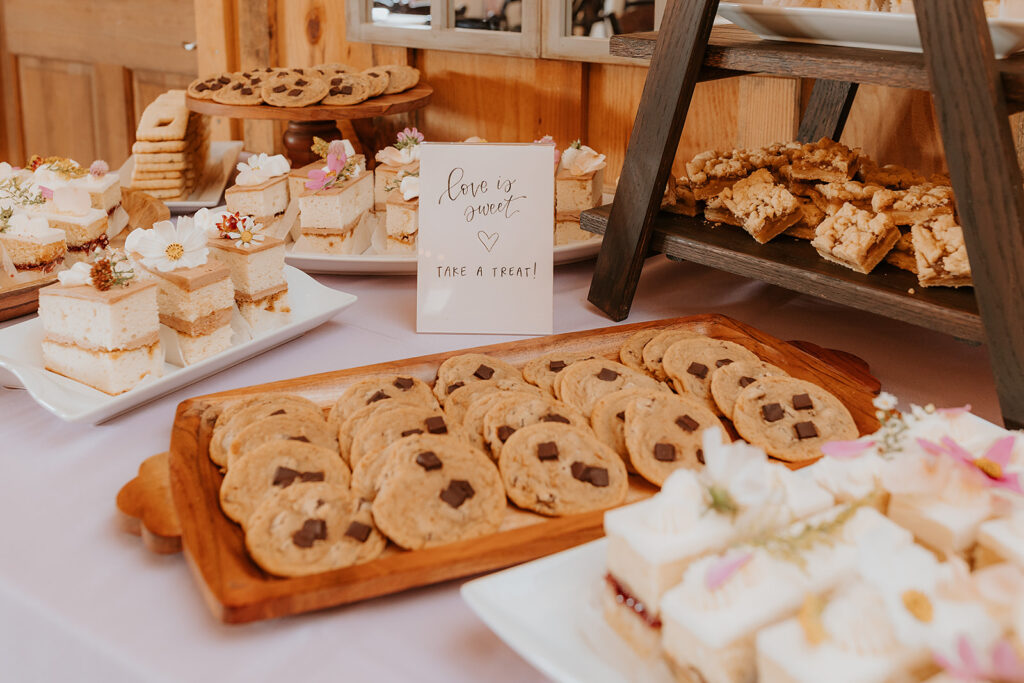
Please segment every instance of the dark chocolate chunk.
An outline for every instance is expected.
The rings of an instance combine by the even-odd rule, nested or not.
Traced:
[[[475,491],[469,482],[464,480],[452,480],[446,488],[440,492],[440,499],[455,509],[459,507],[468,499],[475,495]]]
[[[500,425],[497,430],[497,435],[499,439],[502,443],[506,442],[511,435],[515,433],[516,429],[508,425]]]
[[[222,76],[218,78],[218,82],[224,85],[225,85],[231,82],[230,78],[226,76]]]
[[[770,403],[762,406],[761,410],[764,420],[768,422],[774,422],[784,418],[784,411],[779,403]]]
[[[196,85],[195,90],[199,92],[202,92],[209,89],[208,85],[204,83],[201,83]]]
[[[325,481],[325,473],[322,471],[314,471],[310,472],[302,472],[299,476],[301,482],[320,482]]]
[[[725,358],[717,360],[715,364],[716,368],[720,368],[729,364],[733,363],[732,359]]]
[[[551,372],[557,373],[564,369],[567,365],[564,361],[558,360],[549,361],[548,367]]]
[[[706,378],[708,371],[708,367],[702,363],[692,362],[687,369],[688,373],[700,379]]]
[[[476,377],[482,380],[487,380],[491,379],[494,374],[494,369],[488,366],[481,364],[473,373]]]
[[[253,91],[250,87],[243,87],[240,92],[244,95],[250,95],[254,92]]]
[[[597,378],[603,381],[613,381],[619,377],[619,373],[615,371],[608,368],[602,368],[598,374],[597,373]]]
[[[289,91],[287,94],[292,97],[296,97],[302,94],[303,90],[295,88]]]
[[[340,87],[340,93],[346,95],[352,94],[354,88],[350,85],[345,85]]]
[[[792,404],[795,410],[809,410],[813,408],[813,403],[808,393],[804,393],[802,394],[794,395],[792,398]]]
[[[621,421],[625,422],[625,412],[621,411],[616,414],[616,418]]]
[[[368,405],[375,402],[386,399],[391,397],[386,393],[384,391],[378,390],[367,400],[366,404]]]
[[[559,452],[556,442],[544,442],[537,445],[537,456],[539,460],[555,460],[558,458]]]
[[[405,437],[413,435],[422,434],[424,430],[418,429],[412,429],[401,432],[401,437]]]
[[[292,436],[287,439],[289,440],[307,443],[310,443],[309,439],[305,436]]]
[[[340,89],[336,87],[331,87],[329,90],[328,95],[333,96],[339,95],[340,93]]]
[[[459,381],[451,384],[446,388],[446,393],[450,394],[457,389],[466,386],[464,382]]]
[[[338,86],[342,83],[344,79],[341,77],[335,77],[330,80],[330,85],[334,86]]]
[[[374,78],[379,77],[380,74],[376,73],[378,72],[367,72],[369,76],[374,77]]]
[[[213,84],[210,87],[211,90],[215,90],[215,91],[223,88],[223,84],[222,84],[218,82]]]
[[[744,388],[756,381],[754,378],[746,376],[740,378],[738,382],[740,387]]]
[[[269,416],[274,416],[286,414],[286,412],[284,409],[280,409],[270,414],[272,415]]]
[[[278,93],[284,92],[287,88],[287,86],[283,85],[279,85],[272,88],[273,92]]]
[[[277,487],[286,488],[291,485],[300,473],[293,469],[281,466],[279,466],[275,472],[272,485]]]
[[[352,538],[361,543],[364,543],[368,538],[372,530],[370,526],[366,524],[356,521],[351,522],[344,535]]]
[[[403,377],[399,377],[393,382],[393,386],[399,389],[404,391],[408,390],[413,387],[414,383],[412,378]]]
[[[311,548],[316,540],[326,540],[327,536],[327,532],[326,521],[319,519],[307,519],[300,530],[294,533],[292,537],[294,545],[301,548]]]
[[[262,82],[261,78],[257,77],[256,78],[252,78],[250,81],[250,85],[258,85]]]
[[[683,430],[691,433],[697,430],[701,424],[688,415],[684,415],[676,419],[676,424]]]
[[[308,81],[305,80],[300,78],[301,79],[297,79],[294,83],[294,85],[299,86],[303,86],[308,84]]]
[[[243,87],[243,83],[237,82],[236,83],[232,85],[231,89],[234,90],[239,90]]]
[[[425,419],[425,425],[429,433],[434,434],[442,434],[447,433],[448,429],[444,419],[442,416],[433,416]]]
[[[567,424],[571,424],[571,421],[567,418],[561,415],[553,413],[550,413],[540,418],[541,422],[551,422]]]
[[[419,453],[416,457],[416,463],[428,471],[442,468],[442,462],[432,450]]]
[[[589,483],[596,487],[607,487],[609,484],[609,477],[607,468],[593,467],[588,467],[587,472],[587,476]]]
[[[586,464],[580,461],[576,461],[572,463],[570,470],[573,477],[578,480],[582,481],[586,481],[586,472],[588,468]]]
[[[676,449],[674,445],[667,443],[659,443],[654,446],[653,453],[655,460],[662,462],[672,462],[676,460]]]
[[[697,459],[700,464],[705,464],[705,461],[704,454],[702,449],[698,448],[696,452]]]
[[[813,422],[806,421],[794,424],[794,429],[797,436],[800,440],[817,437],[819,434]]]

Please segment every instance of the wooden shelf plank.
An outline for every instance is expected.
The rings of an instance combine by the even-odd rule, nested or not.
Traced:
[[[765,73],[788,76],[865,83],[926,91],[930,89],[929,78],[922,54],[862,48],[853,48],[762,40],[752,33],[735,26],[719,26],[714,28],[705,54],[704,67],[710,77],[722,78],[722,71],[741,73]],[[653,54],[658,32],[645,32],[613,36],[610,42],[611,55],[649,60]],[[1024,104],[1024,54],[997,61],[997,67],[1002,74],[1007,100]]]
[[[655,218],[651,250],[668,256],[709,266],[896,319],[972,341],[982,342],[986,339],[972,288],[921,288],[913,274],[883,263],[869,275],[864,275],[822,259],[808,242],[783,236],[761,246],[741,229],[728,226],[714,227],[703,219],[662,213]],[[604,234],[611,206],[607,205],[581,214],[581,226],[588,231]]]

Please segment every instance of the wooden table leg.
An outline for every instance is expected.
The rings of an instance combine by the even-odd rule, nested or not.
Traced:
[[[652,221],[658,211],[686,116],[701,67],[718,5],[718,0],[677,0],[668,4],[633,127],[602,247],[597,259],[588,299],[615,321],[624,320],[628,315],[649,245]]]
[[[859,85],[851,82],[819,79],[815,83],[799,127],[798,138],[800,142],[816,142],[824,136],[836,141],[840,139]]]
[[[321,159],[320,157],[312,152],[313,137],[319,137],[327,141],[339,139],[343,137],[334,120],[326,121],[290,121],[282,137],[286,155],[289,159],[293,167],[300,167]]]
[[[1001,408],[1008,428],[1024,427],[1024,296],[1024,195],[1021,170],[1016,157],[1002,81],[996,69],[989,31],[981,0],[947,0],[941,3],[919,2],[915,6],[939,124],[971,266]]]

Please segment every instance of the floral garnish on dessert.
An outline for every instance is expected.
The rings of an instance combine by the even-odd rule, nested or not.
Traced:
[[[339,150],[328,154],[326,158],[327,164],[326,169],[311,169],[304,187],[315,192],[331,188],[340,183],[359,176],[362,171],[357,159],[346,154],[344,150]]]
[[[93,262],[79,262],[67,270],[60,272],[57,276],[60,284],[67,286],[78,286],[85,285],[92,286],[101,291],[107,291],[115,287],[126,287],[136,276],[128,258],[123,252],[117,251],[107,253],[103,253]]]
[[[224,216],[222,221],[217,224],[221,238],[233,240],[235,245],[242,248],[251,248],[257,244],[265,241],[266,237],[262,232],[262,225],[258,224],[250,216],[243,216],[237,213],[232,213]]]
[[[85,176],[89,171],[81,166],[76,161],[63,157],[56,156],[42,157],[39,155],[33,155],[29,160],[26,166],[29,170],[34,171],[38,169],[44,168],[57,174],[66,179],[71,179]]]
[[[555,139],[550,135],[546,135],[534,141],[535,144],[550,144],[554,146],[554,164],[555,170],[557,170],[563,153],[557,147]]]
[[[399,190],[406,201],[410,201],[415,198],[419,197],[419,171],[411,171],[401,170],[386,185],[387,191]]]
[[[605,155],[599,154],[589,146],[583,145],[580,140],[575,140],[561,155],[560,167],[573,176],[580,177],[597,171],[606,167]]]
[[[239,172],[236,182],[237,185],[246,186],[253,186],[262,184],[275,177],[286,175],[291,169],[290,162],[282,155],[271,156],[263,153],[251,156],[246,162],[239,162],[236,167]]]
[[[13,208],[7,207],[0,210],[0,233],[5,232],[10,226],[10,220],[13,215]]]
[[[406,128],[398,133],[396,143],[377,152],[375,158],[378,163],[394,166],[404,166],[418,161],[420,156],[419,146],[426,138],[415,128]]]
[[[968,681],[991,681],[997,683],[1024,683],[1024,658],[1007,639],[998,639],[987,652],[977,647],[965,633],[956,640],[955,651],[935,652],[935,661],[947,673],[959,680]]]
[[[178,219],[177,225],[168,220],[155,223],[152,229],[136,229],[128,237],[125,245],[128,252],[139,254],[143,266],[162,272],[168,272],[179,269],[195,267],[206,263],[208,252],[205,232],[195,225],[191,218],[183,216]]]
[[[39,188],[33,188],[31,184],[27,181],[20,179],[16,176],[12,176],[0,182],[0,204],[6,205],[11,204],[26,206],[43,204],[46,200]]]
[[[109,165],[104,160],[96,160],[89,166],[89,175],[95,178],[103,178],[109,171]]]

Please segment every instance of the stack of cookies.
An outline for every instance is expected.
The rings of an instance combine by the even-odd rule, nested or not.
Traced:
[[[209,131],[206,117],[187,110],[184,90],[171,90],[161,95],[145,109],[136,132],[136,141],[133,145],[134,166],[131,178],[131,188],[142,190],[157,198],[165,200],[185,200],[200,182],[206,165],[209,145]]]
[[[776,144],[762,149],[738,149],[725,153],[714,151],[701,153],[686,165],[686,175],[670,182],[664,207],[673,212],[695,216],[701,211],[707,221],[743,228],[761,245],[782,235],[808,240],[822,258],[861,273],[871,273],[882,261],[915,273],[921,286],[971,286],[972,280],[963,234],[957,218],[954,193],[946,176],[925,176],[897,165],[879,165],[862,152],[825,138],[817,142]]]
[[[372,67],[362,71],[345,64],[331,63],[305,68],[261,68],[238,72],[226,72],[198,79],[190,84],[187,92],[190,97],[209,100],[228,105],[268,105],[282,107],[302,107],[316,104],[337,105],[354,105],[378,96],[399,93],[413,88],[419,81],[419,69],[404,65],[387,65]]]
[[[534,358],[521,367],[492,356],[469,352],[449,357],[438,368],[433,386],[410,374],[375,374],[352,381],[330,407],[321,407],[298,395],[262,394],[223,406],[215,420],[208,457],[226,472],[219,495],[224,513],[245,529],[247,549],[255,562],[272,575],[300,576],[372,560],[384,552],[389,541],[403,550],[426,548],[495,533],[502,529],[509,506],[546,516],[572,515],[612,508],[626,501],[631,472],[659,487],[676,469],[703,470],[703,440],[709,433],[728,441],[723,415],[730,415],[742,437],[784,460],[806,461],[820,457],[823,442],[858,436],[852,417],[839,400],[817,385],[791,377],[741,345],[679,329],[645,330],[628,339],[616,360],[579,351],[557,351]]]

